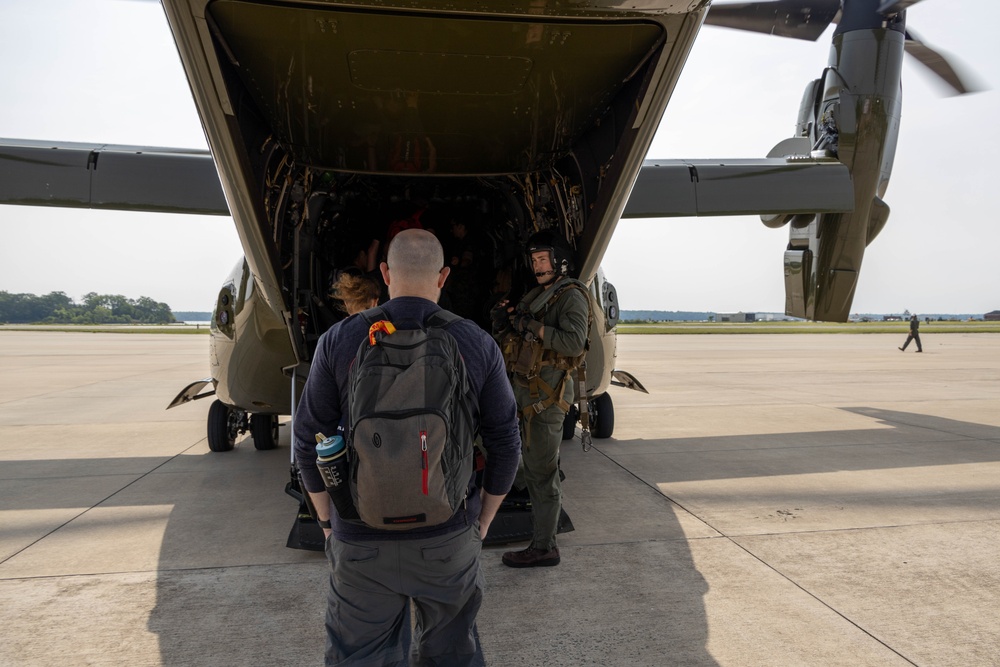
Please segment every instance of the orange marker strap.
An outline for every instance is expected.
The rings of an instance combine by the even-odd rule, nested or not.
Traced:
[[[370,345],[374,346],[376,343],[376,334],[381,331],[388,335],[392,334],[397,330],[391,322],[385,320],[381,320],[371,325],[369,332],[369,337]]]

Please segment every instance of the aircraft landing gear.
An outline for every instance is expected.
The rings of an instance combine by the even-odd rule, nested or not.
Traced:
[[[563,427],[563,440],[569,440],[573,438],[575,434],[575,429],[576,425],[579,420],[579,410],[576,405],[571,405],[569,410],[565,416]]]
[[[612,399],[609,393],[605,393],[589,401],[591,434],[593,438],[605,439],[611,437],[614,429],[614,409]],[[580,419],[579,409],[574,404],[564,418],[563,431],[563,440],[568,440],[574,438],[576,426]]]
[[[255,414],[251,415],[250,430],[253,439],[256,450],[270,450],[277,447],[279,436],[279,423],[277,415],[259,414]]]
[[[591,429],[593,437],[599,439],[603,439],[610,438],[614,429],[614,411],[612,399],[609,393],[605,393],[590,401],[591,416],[590,414]]]
[[[250,432],[257,450],[270,450],[278,447],[279,433],[279,419],[277,415],[261,414],[251,415],[244,410],[228,406],[216,399],[210,406],[207,423],[207,432],[209,448],[214,452],[224,452],[232,450],[239,435]]]
[[[210,407],[207,422],[207,434],[209,449],[214,452],[223,452],[232,450],[235,444],[236,437],[247,430],[247,413],[242,410],[231,408],[220,401],[216,399]]]

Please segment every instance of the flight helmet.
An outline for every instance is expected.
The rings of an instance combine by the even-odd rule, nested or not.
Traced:
[[[526,247],[527,266],[531,271],[531,258],[534,253],[547,251],[554,273],[550,279],[542,284],[547,285],[554,281],[561,276],[568,276],[573,269],[573,252],[569,245],[562,236],[551,230],[543,230],[532,235],[528,240]]]

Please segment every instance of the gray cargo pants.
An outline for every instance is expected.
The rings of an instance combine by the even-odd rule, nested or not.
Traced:
[[[327,541],[326,550],[331,566],[326,623],[327,637],[326,666],[376,667],[401,665],[438,666],[474,666],[484,664],[475,636],[475,620],[482,601],[484,582],[479,560],[482,544],[477,525],[441,536],[422,539],[345,542],[332,538]],[[413,599],[414,627],[409,662],[404,654],[409,617],[406,610]]]

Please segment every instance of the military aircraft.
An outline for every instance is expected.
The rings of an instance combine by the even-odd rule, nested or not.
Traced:
[[[240,433],[250,430],[259,449],[274,447],[278,415],[290,414],[318,337],[341,316],[328,293],[331,279],[375,239],[383,242],[392,224],[416,218],[446,235],[454,219],[468,220],[476,231],[476,270],[452,281],[479,305],[526,288],[521,244],[536,229],[558,229],[577,252],[576,272],[591,288],[596,309],[585,394],[592,398],[595,436],[613,433],[613,406],[607,388],[614,382],[637,387],[634,377],[614,371],[617,295],[599,268],[619,218],[760,214],[766,226],[790,226],[784,261],[787,314],[818,320],[843,321],[850,308],[864,252],[889,217],[883,198],[891,170],[900,115],[900,70],[904,48],[929,64],[944,60],[906,31],[905,11],[914,1],[861,0],[785,1],[710,5],[707,0],[653,0],[628,6],[613,0],[573,3],[550,1],[484,2],[467,9],[445,1],[254,2],[245,0],[162,0],[208,141],[211,153],[160,148],[0,140],[0,199],[3,203],[232,214],[245,254],[218,294],[211,336],[211,375],[183,390],[174,405],[215,394],[207,426],[212,450],[229,450]],[[795,133],[760,160],[643,160],[703,23],[815,40],[832,21],[837,23],[829,65],[806,88]],[[966,88],[954,72],[937,62],[935,71],[962,92]],[[483,321],[481,307],[459,313]]]

